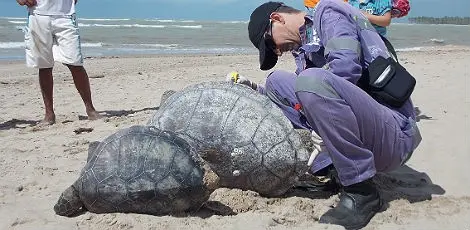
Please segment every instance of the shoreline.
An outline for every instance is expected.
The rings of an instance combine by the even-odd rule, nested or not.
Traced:
[[[167,57],[207,57],[220,56],[227,57],[234,56],[232,57],[247,56],[255,56],[259,55],[256,52],[252,53],[203,53],[177,53],[171,54],[167,53],[159,54],[126,54],[104,55],[87,55],[84,57],[84,61],[96,59],[104,59],[127,58],[144,58]],[[423,52],[444,51],[459,51],[461,50],[470,51],[470,46],[454,45],[439,45],[437,46],[426,46],[406,48],[400,48],[396,49],[398,53]],[[21,59],[0,59],[0,63],[13,64],[20,63],[24,63],[24,57]],[[288,53],[283,56],[290,56]]]

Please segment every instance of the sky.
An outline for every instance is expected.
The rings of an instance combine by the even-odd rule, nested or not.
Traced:
[[[86,18],[149,18],[172,19],[213,20],[248,20],[253,9],[267,0],[78,0],[77,9],[79,17]],[[436,17],[451,16],[470,17],[470,0],[410,0],[411,8],[409,16],[413,17],[422,16],[431,16]],[[0,17],[26,17],[26,10],[17,4],[15,0],[0,0]],[[303,0],[285,0],[285,4],[295,7],[299,9],[303,9]]]

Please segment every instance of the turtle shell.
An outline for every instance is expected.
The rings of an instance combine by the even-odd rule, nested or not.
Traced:
[[[88,160],[82,171],[79,179],[61,197],[54,210],[60,215],[72,215],[81,208],[96,213],[122,212],[127,213],[142,213],[160,215],[180,212],[199,208],[208,200],[210,193],[217,187],[210,184],[207,177],[208,173],[201,160],[187,142],[169,131],[161,131],[155,127],[143,126],[132,126],[132,127],[120,130],[108,137],[102,142],[90,145]],[[73,192],[79,197],[73,196]]]
[[[252,190],[266,196],[277,196],[285,193],[294,183],[298,176],[304,174],[307,170],[308,153],[301,143],[301,138],[279,108],[265,96],[252,89],[242,85],[225,82],[206,82],[193,85],[171,95],[163,102],[147,124],[165,130],[173,131],[178,134],[197,150],[198,154],[209,164],[211,168],[220,178],[219,186]]]

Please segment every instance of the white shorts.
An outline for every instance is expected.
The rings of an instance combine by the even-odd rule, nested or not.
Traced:
[[[26,60],[27,67],[44,68],[52,68],[55,61],[65,64],[76,66],[83,66],[83,60],[80,43],[79,30],[75,19],[75,15],[67,16],[49,16],[33,14],[30,14],[25,34]]]

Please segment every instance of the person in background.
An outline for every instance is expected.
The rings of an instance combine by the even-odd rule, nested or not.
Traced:
[[[26,66],[39,69],[39,82],[45,107],[45,115],[41,124],[54,124],[56,118],[53,106],[53,77],[52,72],[55,60],[67,66],[70,71],[77,89],[85,105],[87,115],[90,120],[98,119],[102,117],[95,109],[92,100],[89,79],[86,71],[83,66],[83,60],[81,49],[79,31],[75,15],[75,5],[78,0],[17,0],[17,3],[22,6],[27,6],[29,15],[28,18],[28,24],[25,34],[26,60]]]
[[[387,31],[386,27],[387,27],[391,24],[392,14],[391,15],[392,7],[392,0],[348,0],[349,4],[361,10],[373,25],[380,35],[386,37]]]
[[[347,2],[356,8],[361,9],[366,16],[380,34],[385,37],[386,35],[386,28],[390,25],[392,17],[391,11],[392,9],[392,0],[344,0],[344,2]],[[304,5],[308,13],[313,14],[315,6],[317,5],[320,0],[304,0]]]
[[[304,5],[306,8],[307,12],[311,14],[312,12],[313,14],[313,10],[316,5],[317,5],[320,0],[304,0]],[[344,0],[344,2],[348,2],[348,0]]]

